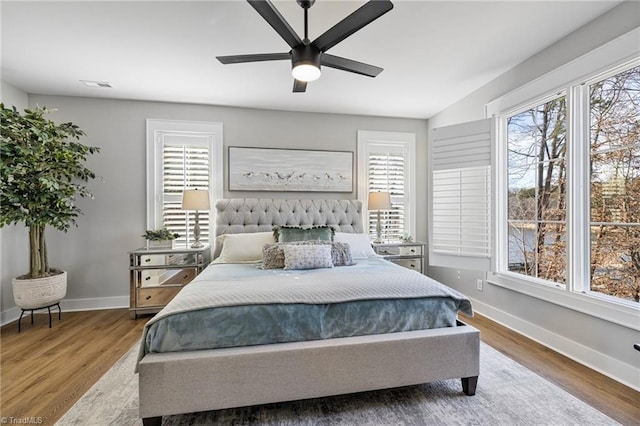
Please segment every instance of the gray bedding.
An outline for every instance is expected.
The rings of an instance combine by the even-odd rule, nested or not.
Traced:
[[[146,353],[185,351],[375,334],[455,326],[457,311],[472,316],[471,303],[461,294],[423,275],[378,258],[356,259],[356,264],[352,266],[300,271],[259,269],[256,264],[212,264],[190,284],[145,326],[141,357]]]

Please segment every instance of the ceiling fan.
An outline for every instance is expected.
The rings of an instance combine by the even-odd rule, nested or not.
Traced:
[[[329,49],[392,9],[393,5],[390,0],[371,0],[321,35],[312,42],[308,39],[308,9],[314,4],[316,0],[297,0],[298,4],[304,9],[304,39],[301,39],[269,0],[247,0],[252,7],[266,20],[291,48],[290,52],[282,53],[250,54],[242,55],[218,56],[217,59],[223,64],[283,60],[292,60],[292,74],[294,78],[293,92],[305,92],[307,83],[320,77],[320,67],[324,66],[372,77],[376,77],[383,69],[375,66],[326,53]]]

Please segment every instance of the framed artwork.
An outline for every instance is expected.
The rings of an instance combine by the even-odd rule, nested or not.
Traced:
[[[315,192],[353,192],[353,152],[341,151],[327,151],[261,148],[229,147],[229,158],[228,167],[230,191],[292,191]]]

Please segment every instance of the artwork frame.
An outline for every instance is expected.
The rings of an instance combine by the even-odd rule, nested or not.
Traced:
[[[354,153],[350,151],[335,151],[244,147],[232,147],[228,148],[228,185],[229,191],[267,191],[290,192],[354,192]]]

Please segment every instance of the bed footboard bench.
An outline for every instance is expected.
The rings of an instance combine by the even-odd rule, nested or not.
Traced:
[[[412,385],[460,377],[465,395],[474,395],[479,373],[479,331],[470,326],[460,323],[457,327],[310,341],[176,353],[147,354],[139,363],[140,415],[145,425],[160,424],[162,416],[321,397]]]

